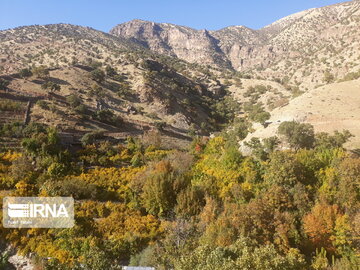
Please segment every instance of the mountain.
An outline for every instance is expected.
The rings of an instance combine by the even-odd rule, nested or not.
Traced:
[[[53,126],[57,126],[60,131],[77,135],[102,130],[108,136],[116,138],[125,138],[129,135],[140,135],[150,129],[161,129],[171,144],[177,146],[190,139],[188,132],[191,127],[199,129],[201,125],[208,128],[207,132],[217,128],[216,114],[212,108],[224,95],[223,87],[210,70],[183,61],[179,59],[152,53],[136,43],[86,27],[63,24],[21,27],[0,32],[0,58],[1,64],[0,79],[8,81],[7,89],[0,91],[0,99],[18,101],[33,100],[30,113],[31,120]],[[42,67],[49,72],[46,76],[36,75],[34,69]],[[34,74],[30,76],[22,76],[20,71],[24,69],[32,70]],[[59,85],[59,90],[45,89],[54,84]],[[103,78],[97,78],[95,72],[103,73]],[[12,122],[5,117],[4,122]]]
[[[127,23],[114,27],[110,32],[110,34],[128,39],[142,45],[146,48],[150,49],[158,53],[176,57],[191,62],[195,62],[203,64],[208,64],[226,67],[230,67],[231,66],[224,53],[219,46],[219,42],[209,31],[205,30],[198,31],[188,27],[174,25],[165,23],[161,24],[139,20],[134,20]]]
[[[331,69],[336,78],[341,78],[349,72],[359,69],[358,59],[359,55],[358,49],[360,38],[360,1],[357,0],[319,8],[315,8],[291,15],[280,20],[259,30],[255,30],[242,26],[232,26],[216,31],[198,30],[166,23],[156,23],[136,20],[115,26],[110,32],[111,34],[128,39],[156,52],[176,57],[194,63],[208,64],[219,67],[228,68],[269,78],[276,78],[296,84],[301,88],[305,89],[316,83],[321,85],[325,69]]]

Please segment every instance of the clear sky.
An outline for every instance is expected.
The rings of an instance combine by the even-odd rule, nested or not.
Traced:
[[[0,30],[26,25],[60,23],[67,23],[91,27],[106,32],[116,25],[134,19],[140,19],[158,22],[165,22],[188,26],[198,29],[216,30],[231,25],[244,25],[256,29],[260,28],[290,14],[314,7],[319,7],[345,1],[333,0],[250,0],[246,1],[240,0],[0,0]]]

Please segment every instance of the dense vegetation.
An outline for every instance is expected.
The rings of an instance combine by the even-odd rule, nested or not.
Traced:
[[[168,150],[161,149],[161,144],[149,144],[130,137],[125,144],[114,145],[106,141],[91,140],[73,155],[63,147],[55,129],[33,124],[21,132],[23,151],[3,151],[0,155],[0,180],[1,196],[73,196],[76,201],[76,225],[71,229],[1,229],[1,241],[12,245],[24,254],[32,254],[33,262],[43,269],[119,269],[119,265],[150,265],[163,269],[355,269],[359,263],[360,216],[358,212],[360,193],[360,158],[345,151],[342,146],[351,135],[346,132],[331,135],[324,133],[314,134],[312,127],[294,122],[283,123],[279,130],[280,138],[274,137],[261,141],[255,138],[249,144],[253,150],[253,156],[244,157],[238,150],[236,139],[240,135],[228,132],[210,139],[195,136],[190,151]],[[291,150],[280,150],[281,141],[288,144]]]

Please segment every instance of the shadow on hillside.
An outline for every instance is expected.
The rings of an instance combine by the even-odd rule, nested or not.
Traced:
[[[360,157],[360,148],[355,149],[351,150],[351,152],[359,157]]]
[[[169,137],[176,138],[182,140],[188,141],[192,141],[192,138],[188,136],[173,132],[174,131],[167,130],[163,130],[161,133]]]
[[[95,69],[93,68],[88,66],[77,64],[73,66],[89,72]]]
[[[47,80],[57,84],[62,85],[70,85],[67,81],[52,77],[51,77]]]
[[[40,85],[44,83],[46,81],[39,79],[34,79],[30,81],[36,84],[40,84]]]
[[[83,126],[87,128],[92,129],[95,127],[97,128],[95,129],[102,129],[111,132],[118,132],[125,131],[121,123],[119,126],[115,126],[108,124],[92,119],[88,119],[83,122]]]

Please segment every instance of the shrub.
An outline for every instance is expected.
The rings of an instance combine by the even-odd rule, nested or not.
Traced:
[[[325,83],[329,83],[333,82],[335,78],[333,74],[332,74],[328,71],[327,70],[324,74],[324,76],[323,80]]]
[[[38,66],[40,67],[36,67],[31,70],[32,74],[36,76],[37,78],[46,79],[49,77],[49,70],[44,66]]]
[[[0,100],[0,111],[5,111],[18,112],[23,110],[21,102],[18,102],[10,100]]]
[[[166,122],[162,121],[156,121],[154,124],[156,128],[160,131],[164,130],[164,129],[166,126]]]
[[[316,140],[315,145],[317,148],[328,149],[335,148],[339,148],[343,146],[350,138],[354,136],[348,130],[344,130],[343,132],[334,131],[334,135],[328,135],[330,134],[324,132],[318,133],[316,135]]]
[[[93,84],[91,89],[89,90],[88,95],[91,97],[96,96],[94,97],[100,98],[105,96],[105,93],[103,88],[95,83],[96,84]]]
[[[346,74],[344,78],[340,81],[346,81],[355,80],[359,78],[360,78],[360,69],[359,71]]]
[[[74,108],[80,105],[81,104],[81,100],[79,96],[73,94],[73,95],[68,96],[66,99],[66,100],[70,105],[73,109]]]
[[[8,85],[9,85],[10,82],[7,80],[1,79],[0,77],[0,90],[6,90]]]
[[[23,124],[19,122],[15,122],[13,123],[7,123],[2,126],[0,130],[0,135],[6,137],[8,137],[21,138],[23,134]]]
[[[87,145],[95,143],[95,141],[104,137],[104,135],[102,131],[93,131],[95,132],[86,133],[80,140],[83,145]]]
[[[41,108],[45,110],[49,110],[50,108],[47,102],[43,100],[40,100],[35,103]]]
[[[117,76],[117,74],[116,70],[112,67],[108,65],[107,67],[106,65],[105,72],[106,70],[106,75],[110,77],[114,77],[116,74]]]
[[[50,93],[52,93],[56,91],[60,91],[61,87],[61,86],[53,82],[49,81],[45,82],[45,83],[41,85],[41,88],[45,90],[49,90]]]
[[[102,83],[105,79],[105,75],[104,71],[98,68],[94,70],[90,73],[91,78],[95,81],[99,83]]]
[[[87,114],[89,113],[87,112],[89,112],[87,107],[83,104],[80,104],[80,105],[74,108],[74,112],[80,115],[84,115],[83,116]]]
[[[29,68],[23,68],[25,69],[21,69],[19,72],[20,77],[23,78],[27,78],[32,76],[33,74]]]
[[[250,103],[246,103],[244,106],[244,110],[248,113],[249,119],[255,122],[263,123],[271,117],[270,113],[265,111],[262,103],[258,103],[254,105],[253,105]]]

